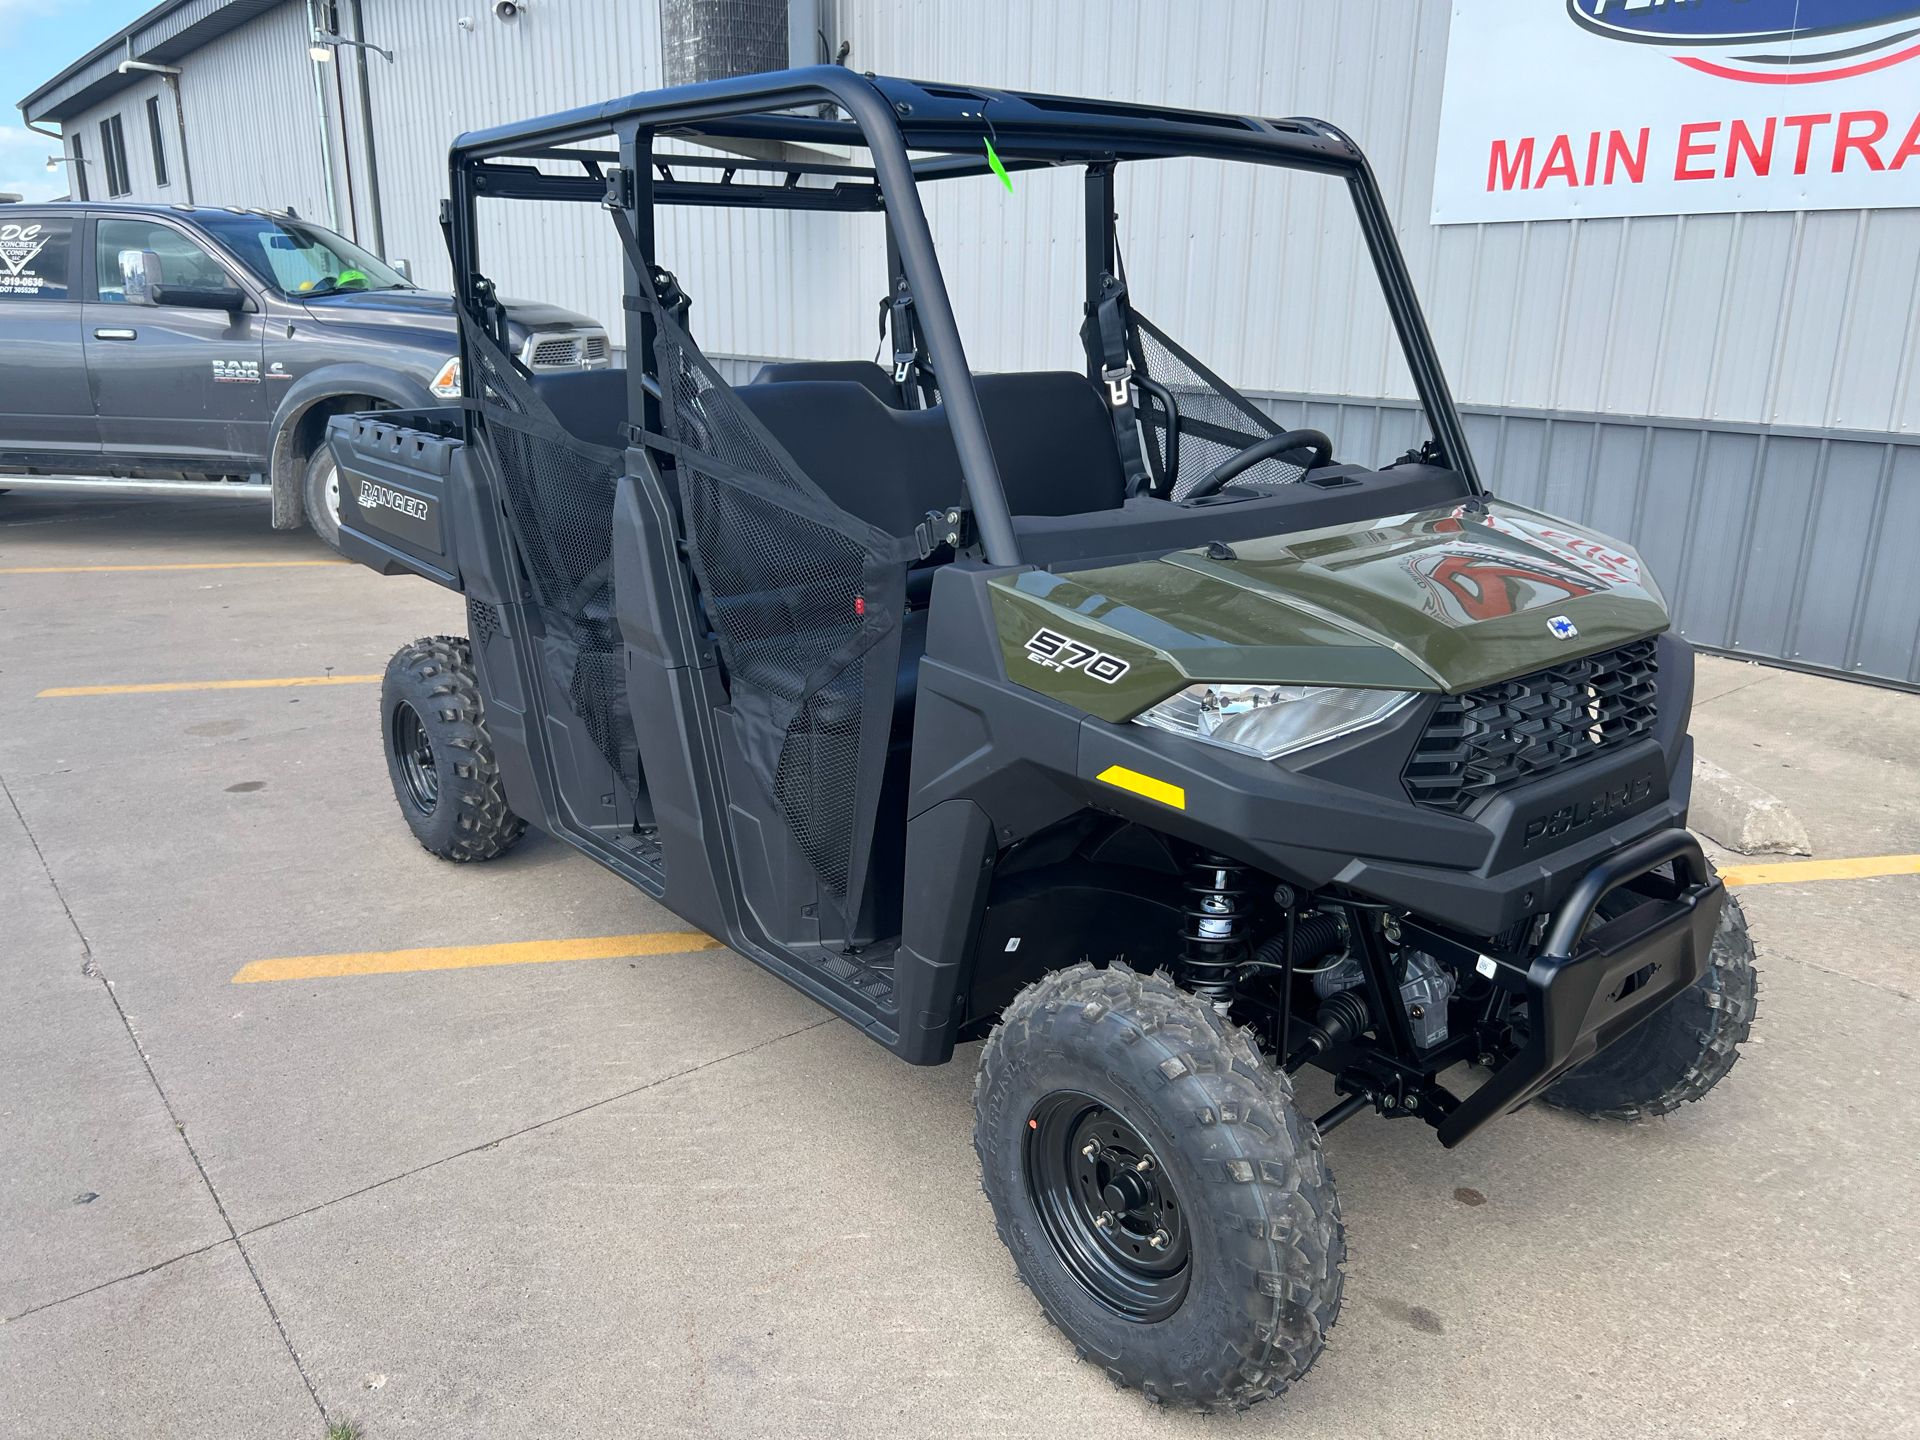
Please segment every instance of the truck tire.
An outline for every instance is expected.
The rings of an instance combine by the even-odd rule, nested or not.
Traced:
[[[1599,1118],[1634,1121],[1670,1114],[1682,1104],[1701,1099],[1730,1072],[1738,1058],[1738,1047],[1747,1040],[1756,1010],[1757,985],[1753,944],[1738,899],[1729,895],[1722,910],[1705,973],[1624,1038],[1558,1080],[1543,1095],[1548,1104]]]
[[[975,1146],[999,1235],[1013,1256],[1019,1276],[1080,1355],[1152,1401],[1202,1411],[1241,1409],[1282,1392],[1313,1365],[1340,1310],[1346,1245],[1337,1197],[1315,1127],[1295,1108],[1289,1078],[1262,1058],[1246,1033],[1162,975],[1081,963],[1043,978],[1016,997],[984,1047],[975,1088]]]
[[[339,471],[330,447],[322,442],[308,460],[302,490],[304,508],[309,524],[315,533],[332,548],[339,549],[341,527],[339,493]]]
[[[403,815],[422,847],[444,859],[459,862],[490,860],[507,852],[523,834],[526,824],[509,809],[486,725],[468,639],[438,635],[416,641],[397,652],[387,666],[381,689],[381,729],[390,777]]]

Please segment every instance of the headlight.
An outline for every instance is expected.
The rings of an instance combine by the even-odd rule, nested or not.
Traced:
[[[429,389],[437,397],[449,399],[462,398],[462,367],[460,358],[456,356],[446,361],[430,382]]]
[[[1136,717],[1136,722],[1269,760],[1381,721],[1412,698],[1408,692],[1301,685],[1202,684],[1190,686]]]

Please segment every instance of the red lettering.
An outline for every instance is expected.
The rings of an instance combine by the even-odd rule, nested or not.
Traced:
[[[1534,139],[1526,136],[1510,153],[1507,141],[1496,139],[1491,146],[1487,188],[1490,193],[1495,189],[1510,190],[1517,184],[1522,190],[1531,187]]]
[[[1875,111],[1844,112],[1840,117],[1832,167],[1835,174],[1843,171],[1848,151],[1858,151],[1871,171],[1885,170],[1885,163],[1872,146],[1886,135],[1888,124],[1885,114]],[[1870,132],[1865,135],[1855,135],[1854,130],[1863,122]]]
[[[1920,115],[1917,115],[1913,124],[1908,131],[1899,149],[1889,164],[1889,169],[1899,170],[1909,158],[1920,157]]]
[[[1705,169],[1690,168],[1690,162],[1702,157],[1712,157],[1716,141],[1710,138],[1703,144],[1696,136],[1714,137],[1721,128],[1721,121],[1686,124],[1681,127],[1674,174],[1674,180],[1694,180],[1715,178],[1715,168],[1710,165]]]
[[[1830,123],[1833,117],[1829,114],[1785,116],[1783,124],[1799,131],[1794,170],[1794,175],[1806,175],[1808,166],[1813,130],[1819,126]]]
[[[1575,168],[1569,138],[1563,134],[1556,137],[1549,150],[1545,164],[1534,181],[1534,188],[1543,188],[1549,179],[1563,179],[1570,185],[1577,186],[1579,182]]]
[[[1620,164],[1631,183],[1643,183],[1650,133],[1644,126],[1639,132],[1635,149],[1628,151],[1623,133],[1617,130],[1610,133],[1605,168],[1605,183],[1614,183],[1616,162]]]
[[[1583,183],[1587,186],[1591,186],[1595,183],[1597,159],[1601,132],[1595,131],[1590,133],[1587,148]]]
[[[1776,131],[1776,121],[1772,116],[1766,119],[1758,144],[1746,122],[1738,119],[1732,120],[1728,141],[1728,150],[1724,173],[1726,178],[1734,178],[1737,172],[1740,156],[1744,153],[1751,171],[1755,176],[1764,177],[1769,173]]]

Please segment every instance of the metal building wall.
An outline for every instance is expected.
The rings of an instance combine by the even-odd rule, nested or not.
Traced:
[[[194,51],[182,60],[181,97],[195,198],[200,203],[281,208],[292,204],[302,215],[326,222],[329,217],[326,154],[308,49],[310,31],[304,3],[289,1]],[[133,199],[184,204],[185,191],[172,98],[157,76],[147,78],[62,126],[83,136],[92,199],[108,199],[98,123],[115,112],[123,116]],[[156,185],[146,126],[145,98],[159,93],[169,161],[169,185]]]

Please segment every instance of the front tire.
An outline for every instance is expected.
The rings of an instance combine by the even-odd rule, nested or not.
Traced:
[[[1548,1104],[1599,1118],[1634,1121],[1666,1115],[1687,1103],[1699,1100],[1725,1078],[1738,1059],[1738,1047],[1748,1039],[1756,1008],[1757,985],[1754,947],[1738,899],[1729,894],[1720,915],[1706,972],[1621,1040],[1559,1079],[1543,1095]]]
[[[340,476],[331,448],[323,441],[308,461],[303,482],[303,504],[310,526],[319,537],[332,548],[339,550],[341,525],[339,492]]]
[[[397,802],[416,838],[427,851],[455,863],[488,860],[506,853],[523,835],[525,823],[509,809],[486,724],[468,639],[438,635],[405,646],[390,660],[383,679],[381,705],[383,745]]]
[[[1338,1202],[1315,1127],[1296,1110],[1288,1077],[1265,1061],[1245,1033],[1164,977],[1080,964],[1047,976],[1016,997],[984,1048],[975,1090],[975,1145],[997,1226],[1022,1279],[1082,1357],[1152,1400],[1197,1410],[1241,1409],[1282,1392],[1313,1365],[1340,1310],[1345,1243]]]

